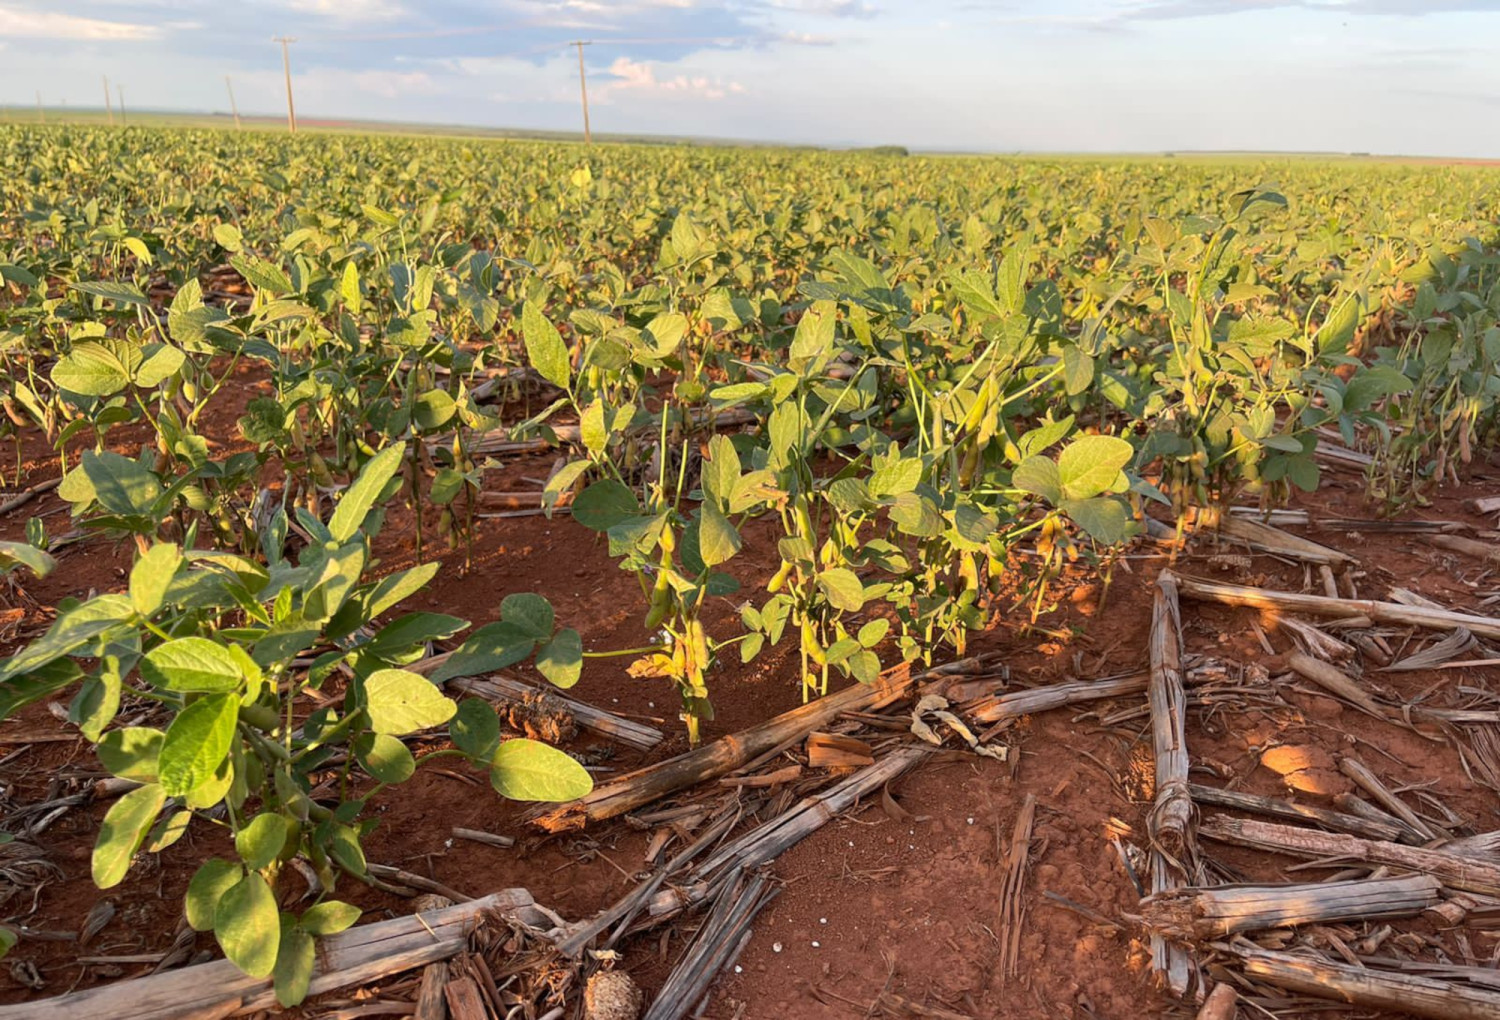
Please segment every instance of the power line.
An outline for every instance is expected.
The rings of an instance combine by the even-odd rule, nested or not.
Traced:
[[[297,41],[295,37],[276,36],[271,40],[280,44],[283,52],[284,74],[287,99],[289,132],[296,134],[296,119],[293,95],[292,80],[290,70],[288,45]]]
[[[113,109],[111,103],[111,97],[107,75],[102,76],[103,89],[106,107],[108,126],[114,127],[114,118]]]

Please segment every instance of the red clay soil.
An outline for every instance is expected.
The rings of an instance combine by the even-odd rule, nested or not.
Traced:
[[[950,757],[909,775],[892,791],[909,818],[900,822],[876,803],[840,817],[773,863],[784,892],[758,919],[748,949],[715,987],[703,1017],[772,1020],[864,1017],[882,990],[977,1018],[1134,1017],[1192,1013],[1152,989],[1142,943],[1127,918],[1139,900],[1110,840],[1111,832],[1143,833],[1151,796],[1150,735],[1145,715],[1108,719],[1144,704],[1140,698],[1044,714],[1009,731],[1010,761]],[[519,885],[570,920],[589,917],[635,885],[645,871],[645,836],[619,823],[544,840],[520,823],[521,809],[492,795],[483,776],[430,767],[379,798],[380,825],[366,846],[369,859],[430,876],[471,895]],[[1394,785],[1423,783],[1477,832],[1496,828],[1494,793],[1469,780],[1454,750],[1311,694],[1290,693],[1287,704],[1266,711],[1241,704],[1191,710],[1188,733],[1196,781],[1285,795],[1282,778],[1259,763],[1264,749],[1283,745],[1356,756]],[[516,517],[481,521],[473,569],[464,574],[462,553],[439,550],[447,568],[405,608],[447,611],[478,625],[492,620],[509,592],[538,591],[595,651],[640,645],[644,611],[633,579],[613,565],[601,540],[565,518]],[[1042,635],[1018,611],[975,639],[969,651],[1001,651],[1017,685],[1121,673],[1145,666],[1153,579],[1166,559],[1143,546],[1117,570],[1102,613],[1094,578],[1070,577]],[[221,849],[220,833],[200,824],[178,845],[138,863],[124,884],[108,892],[119,914],[88,946],[28,936],[0,967],[0,1002],[17,1002],[149,972],[142,964],[80,965],[77,959],[164,951],[173,941],[185,885],[197,861]],[[1399,535],[1318,533],[1314,537],[1362,558],[1361,595],[1378,598],[1399,584],[1459,610],[1472,610],[1495,583],[1481,566]],[[102,773],[88,747],[41,705],[0,726],[0,810],[36,802]],[[105,804],[64,816],[41,839],[61,874],[0,906],[0,916],[42,932],[76,932],[100,894],[89,881],[89,853]],[[572,695],[618,713],[652,721],[672,737],[649,757],[585,740],[569,745],[603,777],[685,748],[673,694],[664,681],[631,679],[623,659],[591,660]],[[96,539],[64,549],[55,575],[24,587],[34,606],[0,635],[5,650],[41,631],[59,598],[121,588],[131,552]],[[715,680],[711,739],[762,720],[799,703],[793,652],[742,667],[731,663]],[[1263,681],[1292,643],[1267,620],[1266,633],[1278,656],[1268,658],[1251,626],[1255,613],[1184,603],[1186,647]],[[1000,961],[1002,854],[1025,796],[1038,799],[1017,974],[1005,975]],[[1183,572],[1295,591],[1306,586],[1301,566],[1198,549],[1178,561]],[[1375,681],[1408,700],[1426,692],[1434,705],[1458,704],[1458,685],[1485,685],[1490,669],[1374,674]],[[660,984],[681,951],[682,940],[651,937],[624,946],[624,966],[650,991]],[[1320,514],[1369,515],[1358,476],[1334,474],[1320,493],[1298,503]],[[411,514],[394,508],[376,549],[384,571],[413,563]],[[1287,861],[1208,844],[1205,852],[1229,873],[1278,880]],[[1461,492],[1445,491],[1420,516],[1492,526],[1462,511],[1461,497],[1500,491],[1500,470]],[[752,528],[736,566],[752,597],[771,569],[769,535]],[[53,534],[68,530],[66,506],[51,493],[0,523],[0,538],[19,538],[26,513],[41,514]],[[366,922],[402,908],[398,900],[346,880],[338,892],[367,908]],[[521,489],[523,476],[546,475],[550,456],[508,463],[495,488]],[[455,825],[515,836],[518,845],[505,851],[452,839]],[[1482,932],[1463,945],[1442,935],[1454,963],[1471,954],[1488,960],[1497,945]],[[29,484],[56,476],[55,458],[28,447]],[[716,633],[729,633],[736,606],[724,598],[707,617]],[[1101,926],[1043,895],[1054,892],[1120,924]],[[225,434],[253,385],[212,416]],[[28,989],[13,976],[15,961],[33,964],[44,985]],[[213,940],[200,935],[194,947],[206,956]]]

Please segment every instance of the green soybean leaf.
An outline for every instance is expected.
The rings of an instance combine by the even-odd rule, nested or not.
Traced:
[[[1016,459],[1022,460],[1041,453],[1064,437],[1071,430],[1075,420],[1074,415],[1069,415],[1058,421],[1046,420],[1021,436],[1016,445]]]
[[[860,651],[861,647],[855,638],[846,637],[836,641],[823,653],[829,665],[837,665],[843,663],[852,655]]]
[[[1051,504],[1056,505],[1064,498],[1060,474],[1056,463],[1045,456],[1036,455],[1026,458],[1013,472],[1012,483],[1018,489],[1041,497]]]
[[[303,913],[297,925],[305,931],[316,936],[328,936],[345,930],[353,925],[359,918],[362,912],[360,908],[352,904],[334,900],[325,900],[311,907]]]
[[[39,578],[44,577],[56,567],[56,560],[47,553],[25,542],[0,541],[0,576],[19,566],[24,566]]]
[[[0,718],[4,718],[18,706],[26,704],[75,679],[79,674],[74,664],[52,666],[52,672],[44,678],[39,671],[63,656],[75,654],[99,640],[133,616],[134,610],[126,596],[113,594],[98,597],[60,614],[47,633],[9,658],[0,662]],[[31,681],[36,689],[24,693],[19,689]]]
[[[863,607],[865,600],[864,588],[856,573],[846,568],[833,568],[817,574],[817,586],[834,607],[845,611],[856,612]]]
[[[379,616],[426,585],[437,573],[441,565],[435,562],[411,568],[381,579],[362,600],[367,617]]]
[[[364,875],[368,867],[365,855],[359,841],[359,833],[351,827],[340,824],[330,825],[326,844],[330,854],[341,866],[355,874]]]
[[[565,628],[558,631],[552,638],[538,649],[535,662],[536,667],[554,686],[564,689],[570,688],[577,683],[581,675],[583,656],[581,637],[577,631],[571,628]]]
[[[902,458],[877,469],[871,473],[868,483],[869,494],[876,497],[894,496],[914,491],[920,482],[924,463],[918,458]]]
[[[193,818],[193,811],[184,809],[162,816],[148,836],[143,848],[147,853],[158,853],[177,843],[186,833]]]
[[[491,763],[491,783],[495,790],[507,798],[522,801],[559,802],[574,800],[592,791],[592,779],[582,765],[563,752],[537,741],[526,739],[513,739],[502,744],[496,751]]]
[[[729,501],[742,474],[742,464],[737,452],[728,437],[716,434],[708,442],[708,457],[703,461],[701,476],[704,490],[722,502]]]
[[[345,490],[328,523],[328,531],[336,542],[346,542],[355,536],[386,485],[400,467],[404,446],[392,445],[380,451],[366,463],[353,483]]]
[[[606,479],[594,483],[586,488],[575,499],[572,505],[573,518],[581,525],[595,531],[605,531],[640,514],[641,508],[633,492],[622,483],[613,479]]]
[[[1128,509],[1122,501],[1109,497],[1100,496],[1081,500],[1064,500],[1060,508],[1094,540],[1107,545],[1119,544],[1134,533],[1134,523],[1130,517]]]
[[[162,494],[161,484],[154,474],[138,462],[111,451],[84,451],[80,461],[80,467],[92,487],[92,497],[107,510],[117,514],[138,516],[148,514]]]
[[[1370,409],[1387,397],[1408,392],[1412,387],[1411,381],[1399,370],[1391,366],[1372,366],[1361,368],[1349,381],[1344,393],[1343,404],[1345,410],[1352,413],[1359,413]]]
[[[134,373],[132,380],[136,386],[148,389],[156,388],[165,380],[179,371],[185,362],[186,358],[182,351],[175,347],[162,343],[148,344],[143,350],[143,360]]]
[[[501,602],[500,611],[502,620],[518,627],[536,640],[545,640],[551,636],[555,625],[555,611],[547,599],[533,593],[517,593],[506,596]]]
[[[481,698],[469,698],[459,703],[457,711],[449,726],[450,737],[456,747],[465,754],[480,760],[488,760],[498,746],[500,738],[500,725],[498,716],[493,706]]]
[[[259,874],[251,872],[222,894],[215,908],[213,929],[217,940],[226,957],[248,976],[262,978],[269,977],[275,967],[280,945],[280,920],[275,898],[267,882]]]
[[[867,623],[861,627],[857,635],[857,639],[860,645],[867,649],[873,648],[885,638],[890,628],[890,622],[883,618],[878,618]]]
[[[182,557],[179,549],[174,543],[163,543],[152,546],[136,563],[132,569],[129,581],[129,593],[134,608],[143,616],[153,616],[162,605],[168,589],[182,563]]]
[[[245,875],[244,869],[240,864],[217,858],[211,858],[199,866],[189,884],[185,901],[185,909],[188,922],[197,931],[207,931],[213,928],[217,906],[224,893],[237,884]]]
[[[1326,317],[1313,338],[1314,349],[1321,354],[1341,354],[1346,351],[1358,328],[1362,312],[1362,302],[1359,291],[1347,289],[1329,309]]]
[[[399,225],[399,219],[390,213],[372,204],[362,204],[361,208],[368,219],[380,226],[388,228],[393,228]]]
[[[418,612],[405,615],[381,627],[372,639],[361,647],[361,651],[388,660],[396,656],[418,650],[429,642],[441,640],[451,637],[467,627],[468,621],[444,614]]]
[[[982,550],[986,545],[991,535],[998,529],[999,521],[996,515],[989,513],[970,503],[962,502],[954,509],[952,538],[956,546],[962,550],[973,552]]]
[[[364,680],[366,707],[374,733],[401,736],[444,724],[452,718],[458,709],[456,703],[444,696],[434,683],[422,675],[399,669],[382,669],[372,674]]]
[[[742,542],[738,531],[716,506],[711,498],[701,504],[699,519],[698,548],[703,564],[709,568],[727,561],[740,551]]]
[[[354,741],[352,747],[357,759],[369,774],[382,783],[389,785],[399,784],[409,779],[415,770],[415,761],[410,751],[402,741],[393,736],[380,733],[363,734]]]
[[[568,389],[571,381],[568,349],[557,330],[541,311],[536,302],[528,300],[523,310],[522,319],[523,341],[531,364],[546,380],[563,389]]]
[[[1312,455],[1308,454],[1287,459],[1286,477],[1295,485],[1304,492],[1315,492],[1319,486],[1320,470]]]
[[[595,400],[585,407],[579,417],[580,435],[586,449],[591,453],[597,454],[603,451],[609,439],[609,433],[606,421],[606,408],[603,400]]]
[[[591,465],[587,460],[578,460],[567,464],[551,476],[547,481],[543,491],[543,508],[550,519],[559,500],[566,494],[572,491],[575,484]]]
[[[359,271],[353,260],[347,261],[341,277],[340,288],[340,295],[343,299],[350,313],[356,316],[360,314],[362,306],[362,296]]]
[[[1069,345],[1062,350],[1065,390],[1068,396],[1075,396],[1086,392],[1093,383],[1094,375],[1094,359],[1075,346]]]
[[[935,503],[930,499],[916,492],[907,492],[896,496],[888,512],[891,521],[895,523],[901,533],[923,538],[935,537],[943,531],[943,523],[941,515]]]
[[[306,997],[314,969],[316,955],[313,936],[307,932],[288,925],[282,932],[273,970],[275,996],[280,1006],[289,1008],[300,1004]]]
[[[113,804],[102,821],[92,855],[91,868],[94,884],[101,889],[111,888],[122,881],[158,814],[165,804],[167,794],[161,785],[152,783],[130,791]]]
[[[218,223],[214,227],[212,232],[215,242],[227,251],[238,254],[243,248],[243,238],[240,229],[233,224],[225,223]]]
[[[1081,437],[1069,444],[1060,455],[1058,461],[1058,473],[1064,495],[1073,500],[1086,499],[1114,489],[1120,479],[1122,470],[1134,456],[1134,449],[1127,441],[1114,437],[1097,435]]]
[[[432,682],[441,682],[452,678],[472,676],[505,668],[529,657],[536,646],[536,639],[528,630],[507,621],[498,621],[475,629],[458,651],[454,652],[444,664],[432,674]]]
[[[187,637],[166,642],[156,647],[143,658],[139,667],[141,677],[154,687],[181,692],[228,692],[238,690],[244,678],[242,667],[225,647],[205,637]]]
[[[457,405],[453,397],[445,390],[433,389],[419,395],[412,409],[412,420],[421,431],[431,431],[441,427],[451,420],[457,410]]]
[[[111,655],[105,657],[95,675],[87,677],[69,707],[68,720],[77,725],[81,734],[87,739],[96,743],[103,738],[105,728],[113,721],[118,712],[123,686],[118,659]]]
[[[83,342],[75,345],[72,350],[55,364],[51,373],[52,382],[61,390],[81,396],[102,397],[116,393],[130,385],[129,371],[108,348],[96,343]]]
[[[209,777],[183,795],[183,803],[191,809],[204,810],[214,807],[229,793],[234,777],[233,761],[227,756]]]
[[[819,368],[824,360],[832,354],[834,343],[835,315],[830,308],[815,306],[805,313],[798,323],[788,355],[788,367],[800,374]]]
[[[650,321],[642,332],[641,337],[648,349],[650,357],[657,359],[667,358],[676,352],[687,332],[689,323],[684,315],[674,312],[666,312],[656,316]]]
[[[872,651],[866,649],[857,652],[849,658],[847,665],[851,673],[859,683],[869,684],[873,683],[878,679],[880,671],[880,661],[878,656]]]
[[[124,304],[146,306],[150,303],[139,288],[133,284],[105,281],[94,281],[92,282],[80,282],[69,285],[72,289],[89,295]]]
[[[0,280],[21,286],[30,287],[37,287],[42,283],[35,275],[25,268],[11,264],[0,264]]]
[[[463,473],[455,469],[446,467],[438,470],[430,486],[429,497],[433,505],[442,506],[450,505],[463,490],[466,480]]]
[[[153,783],[157,781],[159,755],[164,739],[163,731],[142,727],[127,727],[108,732],[96,745],[95,750],[102,764],[113,776],[145,783]]]
[[[170,796],[185,796],[213,778],[227,757],[235,733],[238,711],[238,699],[228,693],[203,696],[182,710],[168,727],[158,759],[158,771],[162,788]]]
[[[272,812],[263,812],[253,818],[236,833],[234,841],[236,852],[246,867],[252,870],[264,869],[279,856],[286,842],[288,834],[286,820],[282,815]]]

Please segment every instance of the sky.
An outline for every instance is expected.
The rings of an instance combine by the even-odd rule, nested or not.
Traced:
[[[1500,0],[656,0],[0,0],[0,104],[61,106],[102,107],[102,74],[121,87],[131,108],[227,112],[226,74],[243,113],[284,112],[281,53],[271,36],[292,35],[291,66],[299,115],[570,131],[581,127],[576,39],[592,40],[584,50],[594,131],[702,136],[827,145],[903,144],[916,149],[1011,152],[1213,150],[1318,151],[1500,158]]]

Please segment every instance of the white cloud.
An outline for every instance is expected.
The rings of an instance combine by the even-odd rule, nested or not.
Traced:
[[[784,11],[828,17],[871,17],[877,13],[876,8],[864,0],[766,0],[768,6]]]
[[[425,72],[406,72],[368,71],[354,74],[351,80],[360,92],[376,95],[389,99],[412,95],[430,95],[440,91],[433,79]]]
[[[654,63],[634,61],[626,57],[619,57],[610,65],[609,74],[614,76],[596,91],[602,101],[607,101],[618,93],[628,92],[651,96],[693,98],[708,100],[720,100],[731,94],[742,94],[746,91],[742,83],[699,75],[678,74],[669,78],[658,78]]]
[[[299,109],[305,105],[310,113],[320,103],[339,104],[355,98],[366,99],[373,97],[389,100],[414,96],[430,96],[442,91],[437,81],[426,71],[393,71],[373,70],[357,72],[346,72],[335,68],[317,67],[299,71],[294,68],[293,79]],[[237,89],[242,80],[252,89],[261,89],[266,93],[279,99],[283,88],[280,68],[244,72],[235,78]]]
[[[74,16],[52,11],[18,10],[8,6],[0,6],[0,36],[16,38],[80,40],[93,41],[133,41],[154,39],[160,36],[160,31],[155,26]]]
[[[836,45],[837,41],[834,37],[803,32],[785,31],[775,37],[775,41],[792,45],[826,47]]]
[[[283,5],[296,12],[324,17],[342,23],[354,24],[370,20],[389,20],[409,13],[406,7],[398,0],[283,0]]]

